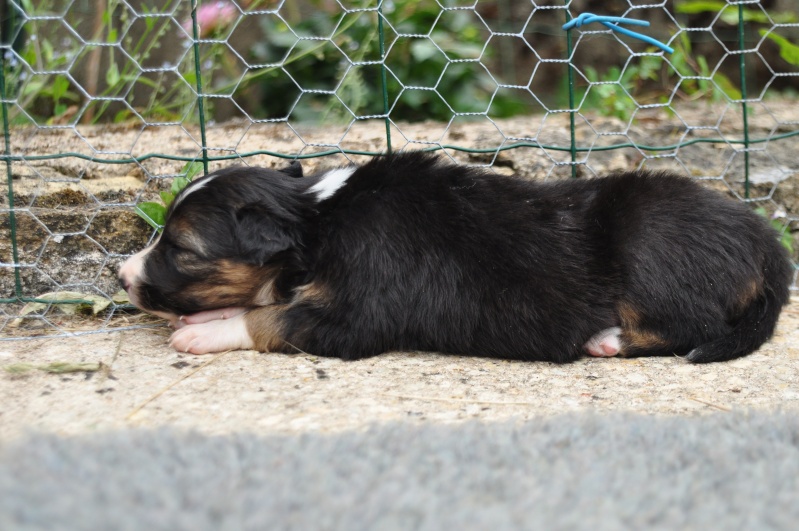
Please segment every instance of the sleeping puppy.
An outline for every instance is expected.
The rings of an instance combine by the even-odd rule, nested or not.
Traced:
[[[169,340],[176,350],[198,354],[233,349],[255,349],[266,352],[298,352],[355,360],[388,351],[414,350],[515,359],[570,362],[587,353],[596,356],[684,356],[693,363],[727,360],[751,353],[771,336],[782,307],[788,300],[793,269],[773,230],[746,206],[697,185],[689,179],[665,173],[629,172],[596,179],[532,182],[453,164],[430,154],[413,152],[378,157],[363,166],[350,166],[303,178],[297,163],[282,171],[249,167],[230,167],[194,181],[176,197],[168,212],[164,229],[157,241],[128,260],[119,271],[120,280],[134,305],[170,320],[177,329]]]

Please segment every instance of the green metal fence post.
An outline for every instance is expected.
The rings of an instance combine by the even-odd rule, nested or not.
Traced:
[[[5,144],[3,156],[5,160],[8,204],[9,228],[10,233],[12,257],[14,273],[15,296],[19,301],[22,296],[22,291],[16,229],[16,222],[13,187],[11,154],[10,143],[10,128],[8,116],[8,109],[6,91],[6,47],[0,48],[0,65],[2,72],[0,72],[0,98],[2,98],[2,113],[3,131]]]
[[[572,178],[577,178],[576,157],[576,142],[574,98],[574,83],[573,66],[571,60],[573,49],[571,33],[571,29],[566,30],[568,67],[567,71],[568,81],[568,94],[570,125],[570,144],[571,166],[571,174]],[[569,22],[572,18],[568,9],[568,5],[570,0],[566,0],[566,6],[565,10],[566,16],[566,21]]]
[[[202,148],[202,157],[204,172],[207,175],[209,170],[208,164],[209,164],[207,143],[206,136],[206,128],[204,106],[200,59],[199,40],[199,26],[197,20],[197,12],[198,0],[190,0],[191,4],[191,15],[193,30],[193,41],[194,65],[196,78],[198,109]]]
[[[378,23],[379,47],[381,62],[381,84],[383,101],[383,105],[385,117],[384,118],[386,131],[387,149],[388,154],[392,152],[389,112],[388,90],[387,85],[387,78],[385,60],[386,59],[382,9],[383,5],[383,0],[379,0],[377,9]]]
[[[750,156],[749,149],[750,143],[748,125],[748,115],[746,77],[745,68],[745,56],[744,3],[738,2],[738,23],[739,59],[740,82],[741,86],[742,110],[744,137],[745,184],[744,195],[748,200],[750,193]]]

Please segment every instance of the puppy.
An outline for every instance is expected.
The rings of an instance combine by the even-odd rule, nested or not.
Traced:
[[[699,186],[689,179],[665,173],[629,172],[596,179],[532,182],[453,164],[428,153],[414,152],[376,157],[370,162],[304,177],[298,163],[282,171],[234,166],[196,180],[178,195],[168,211],[164,229],[157,241],[128,260],[119,271],[120,280],[135,306],[169,319],[177,329],[169,340],[176,350],[198,354],[233,349],[255,349],[267,352],[298,352],[355,360],[388,351],[414,350],[515,359],[570,362],[587,353],[596,356],[683,356],[692,363],[729,360],[752,352],[771,336],[782,307],[788,301],[793,272],[787,254],[766,222],[742,204]]]

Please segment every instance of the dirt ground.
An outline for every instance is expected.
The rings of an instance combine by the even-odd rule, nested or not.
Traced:
[[[754,409],[799,411],[799,297],[784,309],[775,338],[754,354],[731,362],[694,366],[678,358],[618,359],[584,359],[569,365],[447,356],[431,353],[392,353],[354,362],[304,355],[263,354],[252,351],[234,351],[217,355],[195,356],[177,353],[166,345],[169,329],[160,327],[59,338],[0,342],[0,404],[0,441],[7,441],[31,432],[79,434],[133,427],[173,426],[209,433],[249,432],[274,433],[331,432],[364,428],[373,423],[402,420],[418,423],[457,422],[477,418],[486,421],[529,418],[575,411],[631,411],[645,414],[694,415],[710,412]],[[90,370],[58,374],[37,369],[55,363],[90,364]]]

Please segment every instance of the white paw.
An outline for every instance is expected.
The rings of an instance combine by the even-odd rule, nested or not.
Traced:
[[[181,352],[196,354],[201,354],[240,349],[252,349],[254,344],[247,330],[244,318],[245,314],[240,314],[231,318],[222,320],[214,320],[202,323],[185,325],[173,333],[169,341],[170,346]]]
[[[620,336],[621,330],[618,326],[604,330],[596,334],[589,339],[584,346],[585,349],[590,355],[598,357],[611,357],[617,355],[621,349],[621,343]]]

